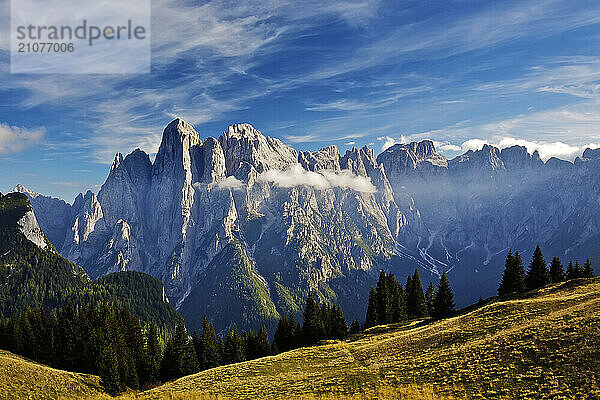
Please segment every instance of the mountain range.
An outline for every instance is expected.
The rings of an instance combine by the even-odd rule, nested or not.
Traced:
[[[106,180],[97,195],[90,191],[77,197],[71,205],[62,200],[40,195],[18,184],[15,191],[28,195],[39,224],[56,250],[95,278],[117,271],[139,270],[162,280],[170,300],[192,328],[200,326],[206,313],[219,330],[237,323],[239,327],[257,329],[262,323],[273,329],[280,315],[299,312],[310,289],[322,300],[341,304],[347,317],[364,319],[367,295],[381,268],[393,271],[402,280],[418,267],[425,285],[447,271],[460,306],[495,293],[508,248],[521,251],[526,259],[538,243],[547,255],[574,260],[585,255],[600,261],[599,228],[600,150],[587,149],[574,163],[553,158],[543,162],[537,152],[530,155],[525,147],[498,148],[486,145],[479,151],[469,151],[451,160],[438,153],[432,141],[393,145],[377,156],[369,147],[354,148],[341,155],[335,145],[313,152],[296,150],[246,124],[232,125],[217,138],[202,139],[192,126],[177,118],[166,127],[155,160],[138,148],[125,157],[117,153]]]

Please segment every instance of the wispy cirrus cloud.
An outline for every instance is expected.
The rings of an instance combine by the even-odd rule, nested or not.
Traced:
[[[5,154],[16,153],[33,146],[37,145],[43,138],[46,132],[44,128],[30,129],[12,126],[0,123],[0,154]]]

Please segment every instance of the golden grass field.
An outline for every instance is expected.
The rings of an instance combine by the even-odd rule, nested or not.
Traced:
[[[97,376],[67,372],[35,363],[6,351],[0,350],[0,399],[77,399],[86,398],[109,399],[111,397],[103,393]]]
[[[332,342],[243,363],[221,367],[185,377],[145,392],[123,394],[120,399],[341,399],[446,399],[456,398],[481,399],[573,399],[600,398],[600,277],[543,288],[524,299],[495,302],[453,318],[429,324],[416,322],[410,325],[377,327],[342,342]],[[0,390],[14,394],[13,399],[35,393],[44,381],[63,388],[64,399],[81,389],[81,398],[103,397],[98,391],[97,378],[63,372],[28,363],[22,366],[26,375],[30,369],[34,377],[21,383],[14,382],[20,376],[15,366],[10,374],[3,373]],[[58,389],[43,389],[39,398],[57,398]],[[18,358],[5,352],[0,354],[0,364],[3,372],[8,358]]]

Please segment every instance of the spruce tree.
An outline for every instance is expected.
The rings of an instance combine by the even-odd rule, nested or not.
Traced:
[[[369,295],[366,315],[364,327],[369,328],[377,325],[379,318],[377,312],[377,298],[375,290],[373,287],[371,287]]]
[[[331,317],[331,328],[330,337],[336,339],[341,339],[345,338],[348,334],[348,329],[347,322],[341,307],[339,305],[335,305],[332,310]]]
[[[513,292],[519,293],[523,293],[526,289],[525,280],[525,271],[524,266],[520,254],[517,250],[514,255],[513,262],[514,271]]]
[[[566,273],[566,279],[568,280],[575,279],[577,278],[575,269],[573,266],[572,261],[570,261],[567,268]]]
[[[393,320],[394,322],[398,322],[403,321],[407,319],[406,298],[406,293],[401,283],[400,284],[397,280],[394,284],[393,307],[392,306],[394,315]]]
[[[360,324],[356,318],[354,318],[350,328],[350,334],[355,334],[359,333],[361,329]]]
[[[238,331],[237,327],[234,323],[234,328],[228,334],[225,340],[223,354],[224,352],[224,360],[226,364],[236,363],[240,362],[245,361],[245,353],[244,342]]]
[[[553,257],[551,261],[550,272],[551,282],[553,283],[557,283],[561,282],[565,280],[565,275],[563,266],[559,258],[557,257]]]
[[[274,334],[274,341],[273,345],[277,350],[279,352],[285,352],[291,349],[293,339],[292,330],[288,319],[284,314],[280,319],[276,330]]]
[[[376,300],[377,320],[377,324],[386,324],[392,322],[391,297],[391,292],[388,278],[383,268],[380,272],[379,277],[375,291],[376,295]]]
[[[290,313],[289,321],[290,329],[292,330],[292,334],[291,339],[292,337],[291,348],[293,349],[299,347],[302,341],[302,330],[299,322],[297,322],[295,318],[293,313]]]
[[[407,279],[407,309],[409,317],[414,318],[424,318],[427,314],[427,308],[423,289],[417,269],[416,269],[411,279]]]
[[[593,278],[594,276],[594,271],[593,269],[590,261],[588,257],[583,267],[582,276],[584,278]]]
[[[149,328],[146,342],[147,370],[147,381],[152,383],[160,381],[160,369],[162,354],[160,340],[158,336],[158,330],[155,324],[153,322]]]
[[[101,346],[99,356],[97,362],[97,370],[101,380],[101,383],[107,392],[112,395],[116,395],[124,390],[124,384],[121,379],[119,372],[119,364],[116,353],[109,341],[105,341]]]
[[[202,370],[213,368],[219,365],[220,359],[219,351],[216,334],[214,328],[205,315],[204,317],[201,338],[201,346],[200,346],[202,353],[199,358],[199,363]]]
[[[508,294],[514,291],[514,281],[515,277],[514,264],[514,257],[511,248],[507,255],[505,262],[505,266],[501,281],[498,287],[497,291],[499,296],[503,296]]]
[[[454,300],[454,296],[450,285],[445,272],[443,272],[442,276],[438,285],[437,291],[434,299],[433,304],[434,318],[439,319],[446,318],[452,315],[454,310],[455,305]]]
[[[311,291],[308,294],[303,315],[303,320],[302,333],[305,345],[311,345],[316,343],[323,338],[324,332],[324,327],[323,322],[321,319],[321,311]]]
[[[578,279],[583,277],[583,269],[581,265],[579,263],[577,259],[574,266],[574,272],[575,278],[577,278]]]
[[[271,349],[270,342],[267,330],[263,324],[260,329],[258,334],[256,338],[256,348],[257,358],[263,357],[267,356],[271,354]]]
[[[430,282],[430,283],[425,293],[425,297],[427,306],[428,315],[432,317],[434,317],[434,303],[436,296],[436,291],[433,282]]]
[[[545,261],[539,245],[537,245],[535,250],[533,254],[532,260],[529,267],[526,278],[526,285],[528,290],[536,289],[542,287],[546,285],[550,282],[550,276],[547,265]]]

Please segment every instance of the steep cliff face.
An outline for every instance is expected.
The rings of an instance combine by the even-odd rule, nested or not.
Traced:
[[[57,250],[84,267],[94,277],[116,271],[135,270],[146,272],[164,281],[167,294],[192,326],[199,326],[205,312],[220,329],[237,322],[242,328],[254,328],[263,323],[273,327],[281,313],[299,312],[309,289],[322,299],[342,304],[348,317],[363,318],[368,291],[380,268],[392,269],[401,280],[420,267],[424,283],[437,280],[442,271],[448,271],[460,305],[494,293],[508,248],[523,251],[525,259],[537,243],[548,253],[568,259],[587,255],[600,257],[599,232],[600,151],[588,150],[574,164],[552,158],[543,164],[537,153],[529,154],[523,146],[499,149],[490,145],[449,160],[437,152],[432,141],[394,145],[376,157],[371,148],[352,148],[342,156],[334,145],[315,152],[299,152],[245,124],[232,125],[219,137],[202,139],[190,124],[178,119],[167,125],[155,163],[140,149],[124,157],[118,153],[107,178],[97,196],[90,192],[76,198],[73,206],[18,188],[31,198],[43,228],[51,226]]]
[[[417,215],[416,210],[406,206],[408,218],[397,204],[383,167],[378,164],[371,148],[353,149],[341,157],[335,146],[312,152],[298,153],[278,140],[266,136],[247,123],[230,126],[218,139],[208,137],[202,143],[199,134],[189,125],[178,118],[165,128],[161,145],[153,164],[144,152],[136,150],[124,158],[117,154],[105,183],[96,197],[91,191],[77,198],[72,207],[59,249],[66,256],[84,266],[93,277],[116,271],[137,270],[149,273],[163,280],[168,295],[192,324],[201,324],[203,313],[208,313],[220,329],[236,321],[245,327],[256,327],[263,322],[273,327],[281,313],[299,312],[308,290],[314,290],[324,299],[346,303],[358,311],[365,299],[349,291],[333,290],[330,283],[339,288],[358,271],[375,275],[378,268],[391,265],[396,235]]]

